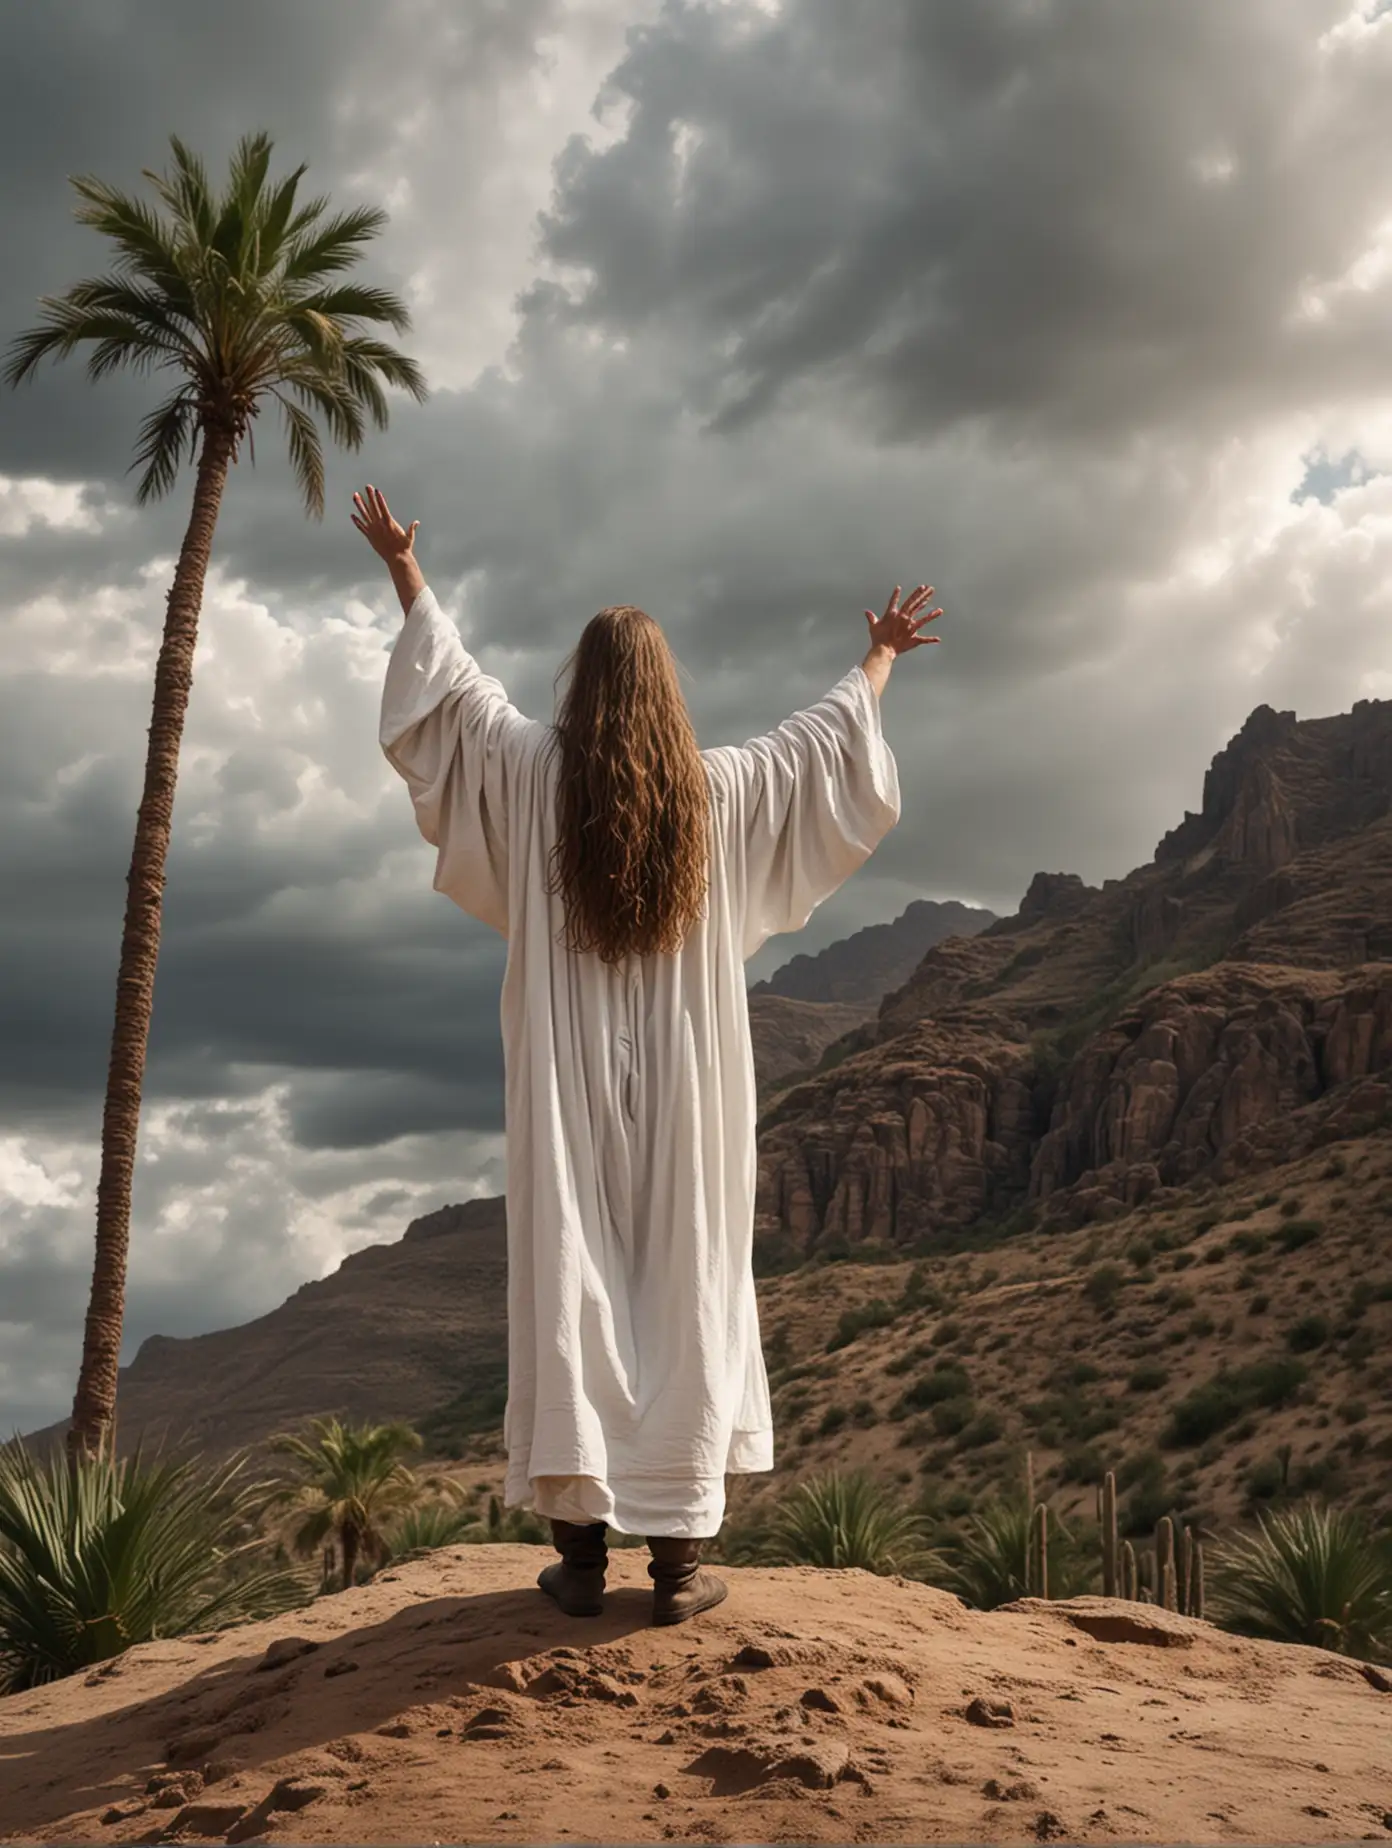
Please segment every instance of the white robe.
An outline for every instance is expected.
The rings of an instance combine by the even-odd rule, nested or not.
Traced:
[[[796,931],[870,854],[900,816],[897,764],[881,733],[878,697],[857,665],[818,703],[748,744],[703,751],[712,799],[713,850],[707,911],[678,952],[611,965],[561,948],[563,901],[545,891],[556,827],[555,730],[516,711],[499,682],[482,671],[427,588],[416,599],[389,659],[379,742],[410,790],[421,835],[438,849],[434,888],[508,939],[501,1007],[506,1079],[509,1388],[505,1416],[506,1504],[638,1535],[713,1537],[724,1518],[726,1474],[771,1470],[774,1440],[752,1272],[756,1091],[743,965],[773,933]]]

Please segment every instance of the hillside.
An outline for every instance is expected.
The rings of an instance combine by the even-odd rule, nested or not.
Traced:
[[[761,1282],[761,1316],[780,1440],[776,1475],[741,1481],[731,1501],[737,1520],[799,1476],[852,1458],[899,1484],[903,1497],[950,1524],[1023,1475],[1030,1454],[1039,1491],[1085,1534],[1094,1518],[1095,1485],[1108,1467],[1118,1471],[1125,1531],[1142,1540],[1164,1512],[1211,1531],[1232,1528],[1286,1493],[1334,1498],[1392,1526],[1392,1136],[1345,1140],[1261,1176],[1199,1190],[1164,1189],[1119,1218],[1079,1230],[1007,1234],[946,1256],[887,1264],[835,1263]]]
[[[281,1619],[144,1645],[94,1671],[0,1703],[0,1752],[6,1764],[3,1842],[595,1842],[672,1840],[766,1842],[1342,1842],[1392,1833],[1392,1682],[1380,1672],[1314,1649],[1238,1640],[1198,1620],[1119,1601],[1082,1599],[977,1612],[924,1585],[854,1572],[731,1570],[728,1602],[678,1633],[650,1628],[643,1556],[616,1554],[605,1616],[566,1621],[533,1588],[542,1550],[488,1545],[447,1549]]]
[[[126,1450],[139,1439],[189,1445],[213,1455],[258,1442],[312,1415],[333,1413],[346,1418],[402,1418],[418,1423],[443,1407],[467,1401],[489,1428],[499,1425],[506,1368],[506,1226],[504,1202],[495,1198],[450,1206],[410,1224],[402,1240],[352,1253],[330,1276],[306,1283],[273,1312],[244,1325],[187,1338],[150,1337],[119,1376],[119,1443]],[[36,1435],[41,1440],[66,1430],[65,1422]]]

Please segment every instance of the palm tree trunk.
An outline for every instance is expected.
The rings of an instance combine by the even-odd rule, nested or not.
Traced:
[[[353,1588],[360,1547],[360,1537],[357,1528],[345,1522],[341,1530],[341,1545],[343,1568],[343,1590]]]
[[[102,1157],[98,1187],[95,1262],[68,1444],[70,1455],[91,1454],[114,1442],[116,1389],[123,1322],[132,1188],[144,1071],[160,937],[162,900],[181,741],[191,684],[199,615],[216,522],[233,448],[232,433],[214,428],[204,432],[191,515],[169,596],[162,643],[157,663],[143,791],[136,826],[120,955],[115,1013],[102,1127]]]

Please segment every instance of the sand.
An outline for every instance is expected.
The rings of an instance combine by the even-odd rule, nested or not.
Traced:
[[[1392,1676],[1319,1651],[1233,1639],[1199,1621],[1096,1598],[975,1613],[947,1594],[905,1581],[804,1569],[730,1571],[727,1604],[683,1627],[652,1629],[643,1553],[614,1557],[608,1612],[598,1620],[566,1620],[533,1587],[547,1552],[523,1547],[456,1547],[410,1563],[287,1617],[210,1636],[149,1644],[94,1672],[0,1702],[0,1842],[534,1843],[539,1842],[1325,1842],[1392,1839]]]

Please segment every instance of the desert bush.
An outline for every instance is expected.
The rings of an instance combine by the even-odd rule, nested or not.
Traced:
[[[881,1298],[875,1298],[868,1302],[843,1311],[839,1318],[836,1329],[826,1343],[826,1352],[831,1353],[850,1345],[861,1333],[891,1325],[896,1319],[896,1310]]]
[[[1257,1405],[1268,1409],[1288,1402],[1308,1376],[1303,1365],[1294,1359],[1283,1357],[1232,1370],[1225,1368],[1181,1399],[1174,1407],[1163,1440],[1171,1447],[1190,1447],[1202,1443],[1237,1420],[1246,1411]]]
[[[1277,1238],[1281,1248],[1285,1253],[1290,1253],[1309,1244],[1319,1237],[1323,1227],[1320,1222],[1307,1219],[1290,1219],[1278,1228]]]
[[[1325,1345],[1329,1338],[1329,1324],[1323,1315],[1312,1313],[1299,1318],[1287,1331],[1287,1345],[1293,1353],[1311,1352]]]
[[[921,1576],[936,1564],[922,1518],[906,1508],[886,1486],[863,1472],[830,1472],[804,1482],[779,1501],[758,1532],[751,1537],[750,1551],[761,1563],[810,1565],[841,1569],[858,1568],[875,1573]]]
[[[1128,1390],[1135,1392],[1147,1393],[1159,1390],[1165,1386],[1169,1377],[1168,1369],[1157,1363],[1148,1363],[1134,1368],[1128,1379]]]
[[[146,1462],[139,1452],[121,1462],[104,1455],[71,1462],[61,1450],[37,1456],[17,1438],[0,1450],[0,1693],[21,1692],[111,1659],[136,1643],[213,1629],[308,1602],[313,1589],[307,1579],[275,1561],[254,1523],[266,1486],[246,1480],[244,1455],[210,1468],[194,1462]]]
[[[931,1581],[954,1591],[977,1609],[994,1609],[1030,1595],[1029,1574],[1030,1532],[1033,1510],[1025,1497],[997,1498],[984,1504],[960,1532],[942,1545],[941,1556],[945,1569],[934,1573]],[[1052,1511],[1049,1518],[1048,1563],[1050,1597],[1063,1598],[1077,1595],[1089,1587],[1093,1576],[1091,1560],[1081,1555],[1069,1531]]]
[[[956,1361],[939,1360],[931,1371],[923,1375],[903,1392],[895,1408],[899,1415],[906,1415],[909,1410],[925,1409],[952,1399],[971,1399],[972,1385],[968,1372]]]
[[[1234,1536],[1218,1551],[1213,1571],[1213,1610],[1225,1627],[1241,1634],[1315,1646],[1365,1659],[1386,1659],[1392,1652],[1392,1555],[1386,1537],[1372,1534],[1361,1517],[1309,1503],[1259,1518],[1259,1532],[1256,1536]]]
[[[1090,1303],[1101,1312],[1110,1311],[1115,1305],[1116,1299],[1125,1281],[1124,1274],[1116,1264],[1104,1263],[1091,1270],[1082,1290]]]
[[[482,1519],[476,1510],[468,1509],[453,1501],[437,1501],[424,1504],[407,1512],[386,1532],[382,1556],[383,1563],[398,1562],[405,1558],[482,1537],[484,1530]]]
[[[993,1408],[988,1408],[973,1418],[960,1433],[958,1440],[958,1449],[979,1449],[997,1441],[1004,1435],[1005,1425],[1003,1417]]]
[[[965,1430],[972,1418],[975,1404],[968,1398],[948,1398],[933,1405],[930,1415],[933,1427],[937,1434],[944,1437],[955,1437]]]

